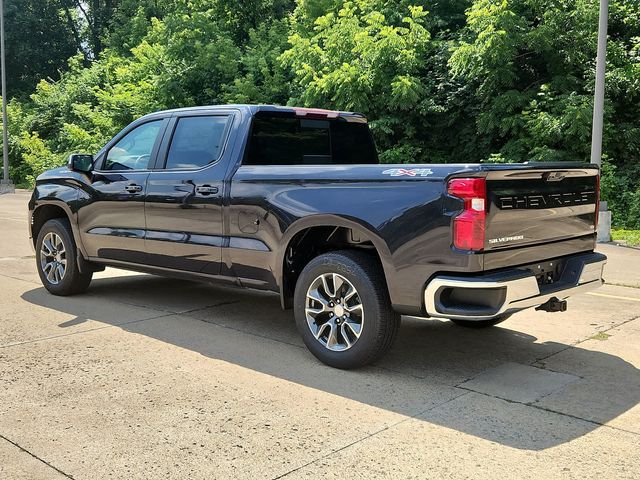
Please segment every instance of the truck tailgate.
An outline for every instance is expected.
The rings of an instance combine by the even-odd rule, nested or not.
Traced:
[[[485,240],[485,251],[527,246],[575,238],[594,234],[595,230],[598,195],[598,169],[591,167],[580,168],[525,170],[500,170],[490,171],[486,177],[487,209]]]

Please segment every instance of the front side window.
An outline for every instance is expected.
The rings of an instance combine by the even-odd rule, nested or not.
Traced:
[[[161,128],[162,120],[156,120],[141,125],[135,128],[128,133],[121,139],[109,150],[103,169],[106,170],[139,170],[147,168],[151,157],[152,150]]]
[[[228,116],[200,116],[179,118],[170,145],[165,169],[197,168],[202,167],[216,161],[220,157],[224,143],[227,128]]]

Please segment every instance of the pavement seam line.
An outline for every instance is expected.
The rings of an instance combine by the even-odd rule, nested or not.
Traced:
[[[303,346],[281,340],[276,339],[268,336],[259,334],[238,328],[208,320],[196,317],[189,314],[202,310],[204,310],[211,307],[205,307],[201,309],[195,309],[191,311],[186,312],[179,314],[189,318],[216,326],[234,331],[240,333],[250,335],[256,337],[265,339],[282,344],[291,346],[302,349],[306,348]],[[216,305],[217,306],[221,306],[231,304],[239,303],[241,301],[235,301],[224,304]]]
[[[79,331],[43,337],[22,342],[11,343],[4,345],[0,345],[0,349],[7,348],[49,340],[87,333],[105,329],[118,327],[131,324],[177,315],[174,313],[166,313],[168,314],[159,315],[152,317],[142,319],[138,319],[120,323],[111,325],[106,325],[102,326]]]
[[[206,320],[188,314],[191,313],[215,307],[239,303],[241,302],[238,300],[195,309],[181,313],[175,313],[175,315],[180,315],[198,321],[236,332],[271,341],[281,344],[294,347],[303,350],[308,350],[305,346],[277,339],[264,335],[231,326],[226,324],[218,323],[216,321]],[[420,380],[424,380],[428,377],[422,377],[374,364],[368,366],[369,368],[398,374]],[[436,386],[451,388],[453,387],[449,384],[448,384],[437,381],[432,383]]]
[[[182,311],[175,311],[164,308],[150,306],[132,302],[117,300],[117,302],[126,305],[135,306],[133,307],[143,308],[160,312],[164,312],[169,314],[182,315],[186,315],[192,312],[196,312],[200,310],[237,303],[240,301],[236,301],[222,302],[201,307],[194,309]],[[100,297],[100,295],[91,292],[85,297],[96,298],[101,299],[107,301],[112,301],[112,299],[104,297]]]
[[[14,446],[23,452],[26,453],[35,459],[49,467],[65,477],[69,479],[74,480],[73,476],[61,470],[45,460],[13,441],[4,436],[5,435],[0,434],[0,438],[6,441]]]
[[[278,480],[315,463],[336,453],[340,452],[377,435],[393,428],[401,424],[416,418],[436,408],[438,408],[447,404],[470,393],[469,390],[445,401],[432,406],[415,414],[406,417],[396,422],[386,426],[372,433],[366,435],[347,444],[333,450],[324,455],[292,469],[282,474],[272,478],[272,480]]]
[[[605,285],[608,285],[617,286],[629,288],[640,289],[640,285],[636,285],[632,284],[615,282],[606,282]]]
[[[562,416],[592,424],[597,426],[619,431],[637,436],[640,436],[640,433],[628,430],[618,427],[606,424],[593,420],[586,419],[578,416],[544,407],[531,402],[522,402],[515,400],[509,399],[479,391],[473,390],[469,388],[461,386],[457,386],[453,387],[456,388],[467,391],[469,393],[473,393],[485,396],[491,398],[501,400],[511,404],[515,404],[536,409],[542,411]],[[549,395],[545,395],[539,399],[535,400],[536,402]]]
[[[241,303],[241,300],[231,300],[233,301],[229,301],[221,302],[206,306],[188,310],[177,312],[181,315],[184,315],[189,316],[188,314],[204,310],[211,308],[213,308],[230,305]],[[195,317],[190,317],[193,318]]]
[[[540,358],[531,363],[530,366],[536,366],[535,364],[545,361],[554,356],[564,352],[569,349],[574,348],[579,345],[589,340],[591,340],[593,335],[589,336],[589,337],[582,339],[570,344],[563,348],[546,356]],[[605,333],[616,328],[618,328],[636,320],[640,319],[640,316],[634,317],[613,325],[603,330],[596,331],[596,334],[601,333]],[[545,369],[544,365],[536,368],[540,368]],[[559,373],[566,373],[564,372],[556,372]]]
[[[29,256],[22,256],[6,257],[2,257],[1,256],[0,261],[9,261],[28,260],[35,260],[35,255],[31,255]]]
[[[578,416],[540,406],[530,402],[529,403],[512,400],[478,391],[462,386],[465,383],[478,376],[479,374],[464,380],[453,387],[470,392],[505,401],[509,403],[517,404],[526,406],[550,413],[552,413],[585,422],[634,435],[640,436],[640,433],[635,432],[621,428],[586,419]],[[591,339],[591,337],[586,338],[575,342],[556,352],[552,353],[529,364],[532,367],[557,373],[567,374],[567,372],[560,372],[546,368],[539,363],[556,355],[566,351],[572,348]],[[634,321],[640,319],[640,316],[636,316],[599,332],[606,332]],[[550,395],[556,392],[552,392],[536,400],[536,402]],[[580,379],[585,379],[581,376],[572,374]]]
[[[149,308],[154,311],[163,312],[163,314],[147,318],[128,321],[111,325],[106,325],[79,331],[42,337],[22,342],[15,342],[4,345],[0,345],[0,349],[34,343],[41,341],[59,338],[91,332],[109,328],[118,327],[151,320],[178,315],[183,315],[193,319],[200,320],[195,317],[190,316],[183,313]],[[234,301],[232,302],[226,302],[205,307],[202,307],[202,309],[211,308],[240,302],[238,301]],[[194,309],[187,312],[194,312],[200,310],[200,309]],[[218,325],[222,327],[224,325]]]
[[[4,274],[5,273],[0,273],[0,276],[7,278],[24,282],[37,285],[41,285],[41,283],[39,282],[34,281],[8,275]]]
[[[209,308],[231,304],[240,302],[240,300],[228,302],[224,302],[205,306],[190,310],[182,311],[174,311],[156,307],[151,307],[147,305],[141,305],[136,303],[123,301],[119,300],[120,303],[133,306],[146,308],[152,310],[175,314],[186,314]],[[40,286],[44,288],[40,282],[34,281],[0,273],[0,276]],[[90,292],[84,297],[91,297],[102,298],[95,293]],[[102,297],[104,300],[110,300],[107,298]],[[0,261],[4,260],[0,257]]]

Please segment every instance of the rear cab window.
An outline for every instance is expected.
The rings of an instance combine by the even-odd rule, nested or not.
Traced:
[[[356,164],[377,164],[378,160],[374,143],[367,124],[363,121],[353,122],[340,117],[328,119],[302,118],[280,115],[256,115],[253,119],[247,152],[242,165],[315,165]]]

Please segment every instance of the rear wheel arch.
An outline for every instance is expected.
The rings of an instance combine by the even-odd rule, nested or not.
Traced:
[[[280,289],[282,308],[291,308],[297,279],[304,268],[312,259],[324,253],[337,250],[357,250],[366,252],[376,259],[381,266],[387,282],[390,265],[390,252],[385,242],[370,229],[351,220],[336,217],[328,219],[303,219],[287,230],[282,242],[283,247],[277,256],[278,280]]]

